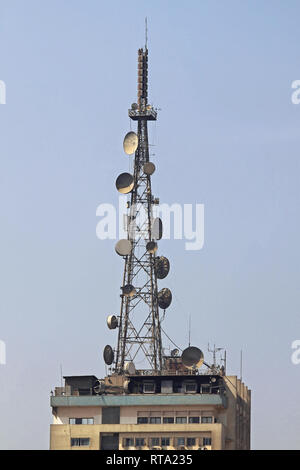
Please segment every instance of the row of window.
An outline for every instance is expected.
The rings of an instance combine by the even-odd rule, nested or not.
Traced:
[[[179,387],[177,391],[183,393],[196,393],[198,388],[198,386],[196,382],[185,382]],[[155,382],[144,382],[143,385],[143,393],[155,393],[156,391],[156,386]],[[211,393],[211,385],[209,384],[204,384],[200,385],[200,393]],[[166,381],[168,382],[165,387],[166,393],[170,393],[170,391],[173,391],[173,382],[171,381]],[[162,384],[162,394],[164,391],[164,387]]]
[[[196,437],[178,437],[174,439],[174,445],[178,447],[184,446],[191,447],[196,446]],[[127,438],[123,439],[123,447],[131,447],[135,446],[138,447],[142,447],[146,446],[146,439],[141,437],[137,438]],[[150,447],[165,446],[170,446],[170,437],[152,437],[149,442]],[[202,446],[211,446],[211,437],[204,437],[202,440]]]
[[[89,446],[90,444],[90,438],[71,438],[71,447],[77,446],[75,447],[84,446]]]
[[[123,447],[131,447],[135,446],[138,447],[142,447],[146,446],[146,439],[141,437],[137,438],[127,438],[123,439]],[[174,444],[178,447],[184,446],[191,447],[196,445],[196,437],[178,437],[174,439]],[[151,447],[164,447],[170,446],[170,437],[151,437],[149,443]],[[90,446],[90,438],[71,438],[71,447]],[[211,446],[211,437],[203,437],[202,440],[202,446]]]
[[[198,424],[213,423],[213,417],[209,416],[203,416],[200,418],[199,416],[181,417],[158,417],[152,416],[154,417],[137,417],[137,424],[175,424],[173,423],[180,424],[186,424],[187,422],[191,424]],[[94,424],[94,418],[69,418],[69,425],[89,425]]]
[[[187,422],[191,424],[208,423],[213,423],[213,417],[211,416],[203,416],[202,415],[201,420],[199,416],[182,417],[177,416],[179,417],[162,417],[164,418],[158,417],[138,417],[137,420],[137,424],[161,424],[162,421],[164,425],[165,424],[186,424]]]
[[[94,418],[69,418],[69,423],[70,425],[85,424],[94,424]]]

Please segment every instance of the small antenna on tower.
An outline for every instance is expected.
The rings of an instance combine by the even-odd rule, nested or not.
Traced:
[[[191,315],[189,315],[189,346],[190,348],[191,340]]]
[[[62,364],[60,364],[60,373],[61,385],[61,389],[63,386],[63,375]]]
[[[145,17],[145,48],[147,51],[148,35],[148,30],[147,21],[147,17]]]
[[[240,354],[240,379],[242,383],[242,374],[243,358],[243,353],[241,349]]]

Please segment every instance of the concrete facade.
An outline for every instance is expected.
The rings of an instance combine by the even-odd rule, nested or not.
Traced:
[[[51,404],[53,412],[53,421],[50,432],[50,449],[57,450],[98,450],[111,448],[116,449],[160,449],[219,450],[250,449],[250,431],[251,391],[235,376],[225,376],[221,379],[224,386],[224,393],[214,393],[129,394],[79,395],[60,395],[51,397]],[[92,420],[93,424],[80,424],[88,419]]]

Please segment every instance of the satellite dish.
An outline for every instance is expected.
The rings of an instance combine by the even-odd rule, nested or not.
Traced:
[[[182,356],[182,362],[185,367],[189,369],[200,368],[204,361],[204,356],[202,352],[199,348],[195,347],[187,347],[183,352],[181,358]]]
[[[172,301],[172,295],[171,291],[167,288],[163,288],[158,294],[158,304],[161,309],[165,309],[169,307]]]
[[[168,274],[170,269],[170,265],[169,261],[166,257],[162,256],[161,257],[157,257],[155,260],[155,268],[156,274],[158,279],[164,279]]]
[[[151,176],[155,171],[155,166],[152,162],[148,162],[144,164],[143,169],[144,173],[149,176]]]
[[[124,369],[126,374],[131,375],[135,375],[136,371],[136,370],[135,366],[133,362],[126,362],[125,365]]]
[[[132,249],[132,244],[130,241],[130,240],[125,239],[121,239],[116,243],[115,248],[116,253],[121,256],[126,256],[130,254]]]
[[[162,222],[160,218],[155,218],[152,225],[152,237],[157,240],[159,240],[162,238],[163,232],[163,227]]]
[[[126,134],[126,135],[123,142],[123,146],[124,150],[127,155],[132,155],[137,150],[138,146],[138,137],[136,133],[134,132],[130,132]]]
[[[173,357],[177,357],[179,354],[179,349],[173,349],[171,352],[171,356]]]
[[[95,383],[93,388],[95,393],[98,394],[100,394],[104,392],[105,390],[105,385],[103,381],[98,379],[97,380]]]
[[[103,354],[104,360],[107,365],[111,365],[113,363],[114,359],[114,353],[112,347],[110,345],[106,345],[104,349]]]
[[[136,290],[133,285],[129,284],[128,284],[123,287],[122,288],[123,294],[128,297],[131,297],[135,295],[136,294]]]
[[[109,329],[116,329],[118,326],[118,320],[116,316],[114,315],[110,315],[109,317],[108,315],[107,321],[107,325]]]
[[[158,247],[157,243],[153,241],[151,241],[147,243],[146,248],[149,253],[153,254],[157,251]]]
[[[119,175],[116,181],[116,187],[119,192],[123,194],[127,194],[132,191],[132,190],[134,186],[134,179],[132,175],[128,173],[123,173]]]

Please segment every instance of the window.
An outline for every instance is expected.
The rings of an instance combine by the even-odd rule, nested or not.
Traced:
[[[170,438],[168,437],[162,437],[161,440],[161,446],[170,446]]]
[[[211,443],[211,438],[205,437],[203,439],[203,444],[204,446],[209,445],[210,447]]]
[[[160,445],[160,439],[158,438],[151,438],[151,447],[158,446]]]
[[[123,446],[126,447],[134,446],[134,439],[132,438],[125,438],[123,441]]]
[[[176,423],[179,424],[183,424],[187,423],[187,417],[176,417]]]
[[[145,445],[145,439],[143,438],[137,438],[136,437],[135,442],[136,447],[141,447]]]
[[[200,421],[199,417],[190,416],[189,419],[189,423],[195,423],[193,424],[197,423],[197,425]]]
[[[90,438],[71,438],[71,446],[89,446],[90,444]]]
[[[148,417],[138,417],[137,420],[137,424],[147,424],[148,422]]]
[[[210,385],[202,385],[201,390],[203,391],[201,392],[205,394],[207,393],[211,393],[211,389]]]
[[[213,418],[211,416],[207,417],[209,416],[203,416],[201,420],[202,423],[211,423],[213,422]]]
[[[170,424],[174,423],[174,417],[163,417],[163,423],[166,424]]]
[[[191,383],[185,383],[185,392],[188,393],[195,393],[197,390],[197,384],[195,383],[189,382]]]
[[[150,417],[150,424],[161,424],[161,417]]]
[[[196,444],[196,439],[194,438],[187,438],[187,446],[192,447],[190,446],[195,446]]]
[[[69,423],[70,425],[85,424],[94,424],[94,418],[69,418]]]
[[[155,393],[155,383],[153,382],[145,382],[143,385],[143,392],[146,393]]]
[[[177,444],[178,448],[180,446],[184,446],[185,444],[185,438],[183,437],[178,437],[177,440]]]
[[[173,391],[173,381],[171,380],[162,380],[161,383],[161,393],[164,394],[172,393]]]

